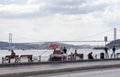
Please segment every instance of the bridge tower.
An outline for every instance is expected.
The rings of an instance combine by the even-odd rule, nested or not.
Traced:
[[[117,30],[118,29],[114,28],[114,40],[118,39],[117,38]]]
[[[11,50],[12,46],[11,48],[12,40],[12,33],[9,33],[9,50]]]

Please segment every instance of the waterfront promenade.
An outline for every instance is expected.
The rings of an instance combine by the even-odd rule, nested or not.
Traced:
[[[119,77],[120,75],[120,68],[108,68],[106,69],[98,69],[92,70],[88,71],[90,70],[82,71],[76,71],[68,72],[56,73],[52,74],[54,73],[50,74],[46,74],[33,76],[26,76],[29,77]]]
[[[23,63],[13,64],[15,63],[11,64],[0,64],[0,77],[22,77],[36,75],[47,74],[54,73],[63,72],[76,71],[89,70],[94,69],[107,68],[120,67],[120,59],[104,59],[102,60],[88,60],[74,61],[70,62],[72,61],[62,62],[44,62],[40,63],[42,62],[30,63]]]

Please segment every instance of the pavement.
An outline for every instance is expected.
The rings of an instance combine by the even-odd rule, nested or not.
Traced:
[[[119,77],[120,75],[120,68],[108,68],[106,69],[98,69],[92,70],[88,71],[90,70],[86,71],[88,70],[84,71],[79,71],[65,72],[59,73],[45,74],[41,75],[29,76],[25,76],[28,77]]]
[[[91,60],[81,61],[65,62],[50,62],[34,63],[26,63],[10,64],[1,64],[0,67],[0,77],[22,77],[35,75],[46,74],[54,73],[63,72],[72,71],[85,70],[96,69],[105,68],[120,67],[120,59],[115,59],[111,60]]]

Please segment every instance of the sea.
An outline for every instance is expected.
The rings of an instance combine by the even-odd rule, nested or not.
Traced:
[[[45,49],[43,50],[15,50],[13,51],[17,54],[15,55],[33,55],[33,57],[37,58],[41,57],[41,60],[42,62],[47,61],[49,60],[50,56],[53,52],[53,50],[51,49]],[[100,57],[100,53],[105,53],[105,51],[101,49],[98,50],[94,49],[77,49],[78,54],[79,53],[83,53],[84,55],[84,59],[89,59],[87,57],[88,53],[93,52],[93,57],[97,56],[98,60]],[[10,51],[6,50],[0,50],[0,64],[2,61],[2,57],[6,57],[4,56],[9,55],[12,53]],[[67,50],[67,55],[71,55],[69,54],[74,53],[75,49],[71,49],[73,48]],[[112,55],[112,50],[110,50],[108,52],[110,57],[111,53]],[[119,49],[115,51],[117,52],[115,53],[120,53],[120,49]]]

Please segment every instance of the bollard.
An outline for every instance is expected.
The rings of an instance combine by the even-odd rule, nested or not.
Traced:
[[[2,64],[4,64],[4,57],[2,57]]]
[[[38,62],[41,62],[41,56],[39,56],[39,58]]]
[[[3,56],[2,58],[2,63],[3,65],[6,61],[6,60]]]
[[[104,59],[104,53],[100,53],[100,59]]]
[[[97,54],[95,54],[95,59],[97,59]]]

